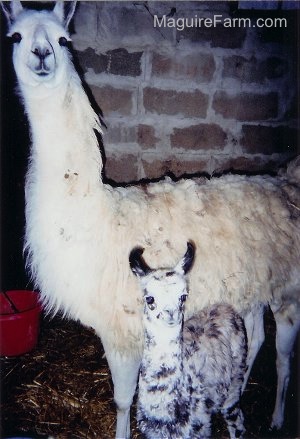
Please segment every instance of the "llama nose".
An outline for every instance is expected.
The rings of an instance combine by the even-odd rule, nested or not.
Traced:
[[[47,48],[35,47],[32,51],[32,53],[38,57],[41,61],[42,62],[47,56],[51,55],[51,51]]]
[[[53,49],[50,42],[46,29],[39,25],[36,30],[33,37],[33,43],[31,49],[32,54],[37,58],[34,59],[38,60],[38,64],[34,67],[36,71],[42,71],[42,74],[48,70],[47,65],[49,62],[46,63],[46,59],[53,53]]]
[[[164,309],[164,311],[168,316],[170,319],[171,320],[173,319],[174,315],[174,310],[170,309]]]
[[[47,61],[48,57],[52,54],[52,51],[48,47],[44,45],[45,46],[35,45],[37,46],[33,47],[31,51],[33,55],[34,55],[37,62],[34,67],[35,72],[40,76],[44,76],[48,74],[50,69],[50,65]]]

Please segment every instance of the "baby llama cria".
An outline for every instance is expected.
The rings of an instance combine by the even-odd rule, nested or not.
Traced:
[[[289,377],[289,359],[300,322],[299,302],[300,274],[299,266],[300,246],[299,222],[300,206],[300,168],[297,160],[290,164],[287,171],[276,177],[264,176],[249,177],[228,175],[220,178],[173,181],[163,180],[154,184],[113,188],[102,180],[102,162],[95,131],[101,131],[98,118],[91,107],[75,69],[67,46],[70,39],[67,28],[75,9],[75,2],[66,2],[70,12],[65,15],[63,2],[57,2],[53,10],[34,11],[23,8],[19,0],[1,3],[9,25],[8,34],[13,43],[13,61],[21,97],[30,125],[32,142],[25,188],[26,206],[25,250],[29,269],[48,311],[57,312],[60,308],[67,315],[95,329],[101,338],[112,375],[117,412],[117,438],[129,438],[129,412],[135,390],[143,345],[142,310],[138,281],[129,268],[128,255],[135,245],[145,248],[144,256],[154,267],[173,266],[185,249],[187,241],[193,240],[199,250],[189,280],[190,291],[186,312],[187,319],[207,305],[219,302],[230,303],[244,319],[248,338],[247,377],[263,338],[263,310],[269,304],[273,310],[277,326],[277,365],[278,377],[277,396],[272,425],[278,427],[282,426],[285,394]]]
[[[244,432],[243,415],[239,407],[239,403],[246,366],[247,344],[243,321],[229,304],[215,304],[204,308],[189,319],[184,320],[184,304],[188,296],[188,289],[186,274],[193,264],[195,249],[193,244],[189,241],[186,253],[181,261],[173,268],[151,270],[142,257],[143,249],[135,248],[131,253],[129,258],[132,271],[139,277],[144,300],[143,324],[144,328],[144,349],[140,370],[139,381],[137,418],[140,430],[144,433],[147,439],[197,439],[211,437],[211,414],[220,411],[226,420],[231,439],[241,437]]]

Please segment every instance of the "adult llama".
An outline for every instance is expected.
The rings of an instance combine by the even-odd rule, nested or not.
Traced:
[[[20,94],[30,125],[32,143],[26,180],[26,229],[24,246],[27,256],[27,266],[42,296],[46,309],[54,313],[61,309],[65,314],[95,329],[102,341],[112,375],[117,413],[116,438],[130,437],[130,408],[135,390],[143,346],[142,303],[138,282],[129,267],[128,259],[131,249],[137,246],[144,248],[144,260],[152,267],[173,266],[185,250],[187,241],[193,241],[198,249],[193,268],[189,274],[189,297],[186,303],[186,319],[206,306],[221,301],[232,305],[245,319],[249,347],[244,385],[258,350],[264,338],[263,311],[268,304],[273,311],[277,326],[277,368],[278,374],[277,397],[271,425],[278,428],[283,424],[285,394],[289,378],[289,359],[300,322],[300,274],[299,265],[300,235],[299,231],[300,165],[296,159],[279,177],[260,176],[252,177],[227,175],[220,178],[174,181],[166,180],[147,185],[113,188],[101,180],[102,162],[95,131],[101,132],[98,117],[92,109],[73,65],[67,46],[70,39],[67,29],[75,9],[75,3],[69,3],[69,12],[65,15],[63,2],[57,2],[52,10],[35,11],[24,8],[19,0],[1,3],[8,22],[8,35],[13,41],[13,62],[17,77]]]

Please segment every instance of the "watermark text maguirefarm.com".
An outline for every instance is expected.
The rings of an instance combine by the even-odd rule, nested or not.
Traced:
[[[153,16],[154,22],[154,27],[165,28],[175,28],[179,31],[182,31],[187,28],[212,28],[220,26],[227,28],[249,28],[253,27],[262,28],[287,28],[288,24],[287,19],[282,17],[268,18],[258,18],[254,19],[238,17],[232,18],[224,17],[221,15],[215,15],[212,17],[198,17],[196,14],[194,17],[184,18],[180,18],[169,17],[164,14],[161,18],[155,15]]]

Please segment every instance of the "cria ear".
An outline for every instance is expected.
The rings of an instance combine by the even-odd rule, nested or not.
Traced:
[[[23,7],[20,1],[18,0],[14,0],[10,2],[0,2],[3,11],[5,15],[8,22],[9,26],[13,23],[19,14],[23,9]],[[10,3],[10,7],[6,6]]]
[[[190,240],[187,244],[187,250],[184,256],[180,262],[176,265],[175,270],[175,271],[186,274],[192,267],[194,261],[195,251],[195,244],[191,241]]]
[[[77,0],[69,1],[65,2],[60,0],[58,0],[55,5],[53,11],[58,18],[65,27],[66,28],[68,28],[70,22],[74,14],[76,6]],[[65,17],[65,14],[65,3],[67,6],[67,13]]]
[[[129,261],[132,272],[136,275],[140,277],[144,277],[152,271],[151,269],[146,263],[142,256],[144,249],[140,247],[135,247],[131,252],[129,257]]]

